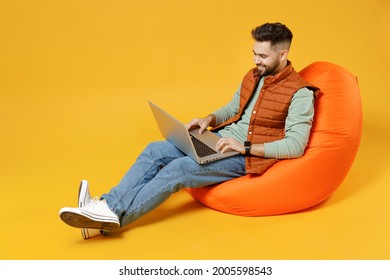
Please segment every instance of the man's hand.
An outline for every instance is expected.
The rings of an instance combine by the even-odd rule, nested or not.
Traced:
[[[189,130],[193,128],[198,127],[199,127],[199,134],[201,134],[210,126],[215,126],[216,119],[214,115],[210,115],[204,118],[196,118],[190,121],[189,123],[185,125],[188,131]]]
[[[231,150],[237,151],[243,155],[245,155],[245,148],[244,144],[232,138],[222,138],[217,142],[216,149],[221,151],[221,153]],[[265,144],[254,144],[251,146],[250,153],[252,156],[263,157],[265,156],[264,145]]]
[[[221,151],[221,153],[232,150],[236,151],[242,154],[245,154],[245,149],[244,145],[240,142],[232,138],[222,138],[217,142],[216,149]]]

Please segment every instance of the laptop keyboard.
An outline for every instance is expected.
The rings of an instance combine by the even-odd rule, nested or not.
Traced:
[[[202,157],[214,154],[218,153],[217,152],[195,137],[191,135],[191,139],[194,145],[196,152],[199,157]]]

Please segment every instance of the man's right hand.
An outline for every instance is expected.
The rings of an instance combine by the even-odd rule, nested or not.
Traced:
[[[216,117],[212,114],[204,118],[196,118],[192,119],[189,123],[185,125],[188,131],[189,130],[193,128],[199,127],[199,134],[201,134],[210,126],[215,126],[216,122]]]

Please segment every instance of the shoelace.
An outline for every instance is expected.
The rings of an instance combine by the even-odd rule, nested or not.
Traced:
[[[105,213],[106,216],[109,211],[112,215],[108,214],[108,216],[109,216],[115,215],[116,219],[118,219],[118,216],[110,209],[109,208],[107,204],[101,201],[99,197],[94,197],[92,201],[92,202],[87,205],[86,205],[82,208],[86,211],[95,212]],[[97,211],[95,211],[95,207],[98,207]]]
[[[82,208],[89,209],[87,208],[91,208],[94,209],[96,205],[100,202],[100,198],[96,196],[95,196],[90,203],[89,203]]]

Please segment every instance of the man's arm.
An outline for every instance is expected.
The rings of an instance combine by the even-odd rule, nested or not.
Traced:
[[[285,136],[283,139],[264,144],[264,157],[269,158],[276,158],[280,159],[287,158],[296,158],[302,156],[308,143],[314,115],[314,92],[306,88],[303,88],[295,94],[290,105],[285,126]]]
[[[290,105],[285,126],[285,136],[283,139],[268,143],[260,144],[253,143],[250,150],[250,155],[260,157],[281,159],[286,158],[294,158],[302,156],[309,139],[314,113],[314,93],[310,90],[305,88],[298,91],[294,96]],[[243,143],[231,138],[221,138],[217,145],[217,149],[223,151],[234,150],[240,152],[241,154],[245,154],[245,148]]]
[[[238,113],[240,104],[240,94],[241,84],[238,89],[235,93],[231,101],[227,104],[221,108],[213,112],[213,114],[216,118],[216,122],[214,126],[218,125],[226,121],[234,116]]]
[[[203,133],[206,128],[210,127],[214,127],[219,124],[222,123],[237,114],[239,108],[240,96],[240,91],[241,85],[234,95],[232,100],[227,104],[213,113],[203,118],[195,118],[190,121],[186,126],[188,130],[195,127],[200,127],[199,133]]]

